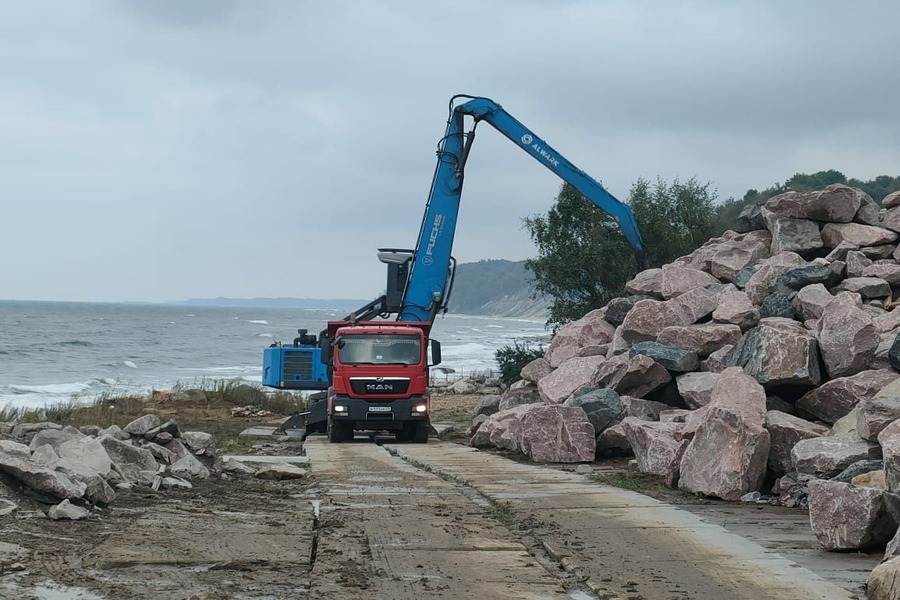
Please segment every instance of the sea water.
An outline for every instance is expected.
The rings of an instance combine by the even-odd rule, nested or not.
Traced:
[[[76,397],[88,399],[104,393],[145,393],[152,389],[168,389],[179,383],[188,386],[223,380],[261,381],[262,350],[276,340],[290,343],[300,327],[316,333],[330,320],[341,318],[346,311],[312,309],[204,307],[169,305],[0,301],[0,405],[40,406]],[[498,348],[520,341],[546,346],[549,336],[541,321],[447,314],[436,319],[432,336],[442,342],[443,369],[433,372],[438,379],[498,369],[493,355]]]

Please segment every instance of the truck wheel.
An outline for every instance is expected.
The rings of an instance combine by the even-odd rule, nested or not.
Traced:
[[[416,443],[427,443],[429,436],[429,432],[430,428],[429,423],[425,422],[415,424],[415,428],[413,436],[413,441]]]
[[[395,438],[396,442],[400,443],[404,443],[410,441],[410,428],[408,423],[404,423],[400,429],[395,432]]]
[[[340,443],[352,439],[353,435],[352,424],[336,422],[329,418],[327,429],[327,436],[330,443]]]

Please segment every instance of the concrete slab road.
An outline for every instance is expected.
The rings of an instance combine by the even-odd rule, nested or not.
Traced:
[[[371,598],[555,598],[653,600],[657,599],[844,600],[855,598],[853,592],[832,583],[779,554],[693,514],[641,495],[594,483],[578,475],[549,468],[522,464],[455,444],[441,443],[376,446],[367,440],[333,445],[320,438],[306,439],[306,450],[320,496],[310,588],[310,598],[345,597],[351,589]]]

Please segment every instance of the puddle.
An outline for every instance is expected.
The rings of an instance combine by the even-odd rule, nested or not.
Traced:
[[[37,585],[25,587],[21,586],[14,582],[4,582],[0,589],[18,594],[25,594],[45,600],[105,600],[105,597],[83,588],[74,587],[61,585],[51,581],[47,581]]]
[[[567,591],[567,595],[574,600],[597,600],[597,596],[595,596],[587,592],[576,590]]]

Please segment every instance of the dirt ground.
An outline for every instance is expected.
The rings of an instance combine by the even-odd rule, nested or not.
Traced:
[[[536,467],[519,457],[470,450],[447,442],[405,445],[412,459],[402,458],[361,436],[354,443],[335,445],[313,437],[302,446],[294,440],[267,441],[254,451],[251,440],[234,437],[234,432],[261,419],[232,419],[216,406],[216,412],[189,415],[199,429],[207,418],[223,445],[235,453],[307,454],[312,462],[311,475],[297,481],[266,481],[245,477],[211,478],[188,491],[136,489],[120,493],[115,502],[83,522],[53,521],[43,515],[47,507],[37,501],[0,520],[0,599],[152,599],[409,598],[552,598],[603,599],[706,598],[704,590],[740,590],[747,585],[742,574],[712,585],[709,575],[682,563],[679,531],[616,525],[618,517],[604,517],[586,506],[604,494],[592,481],[640,492],[686,508],[704,520],[700,531],[719,523],[746,539],[787,556],[846,590],[856,590],[871,566],[869,557],[821,556],[800,511],[771,514],[762,509],[713,502],[671,490],[634,472],[623,459],[593,464],[591,474],[574,476],[573,466]],[[436,395],[432,398],[433,422],[451,425],[449,440],[464,442],[474,408],[482,395]],[[644,510],[640,502],[626,513],[616,504],[604,509],[614,516]],[[575,502],[569,512],[559,512],[560,502]],[[548,505],[543,494],[563,494]],[[854,598],[829,592],[819,598]],[[178,416],[175,407],[166,407],[166,416]],[[729,598],[751,597],[731,591]],[[667,546],[655,531],[666,533]]]

